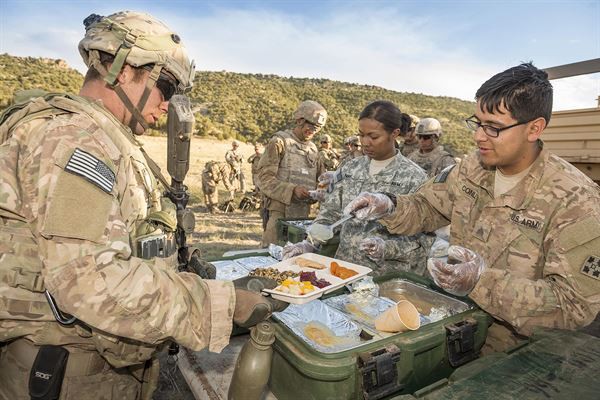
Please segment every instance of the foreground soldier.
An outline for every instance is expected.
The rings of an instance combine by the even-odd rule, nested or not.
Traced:
[[[418,124],[416,128],[416,134],[419,144],[419,149],[410,154],[407,158],[414,162],[426,171],[429,177],[438,175],[444,169],[449,166],[456,164],[455,159],[439,144],[439,140],[442,134],[442,130],[441,125],[437,119],[431,118],[424,118]]]
[[[333,171],[337,168],[339,164],[340,156],[332,147],[333,140],[330,135],[325,134],[321,136],[320,143],[321,147],[319,151],[319,155],[320,159],[324,166],[327,171]]]
[[[269,142],[260,160],[258,178],[259,188],[264,197],[263,211],[266,224],[262,240],[262,246],[266,247],[271,243],[277,243],[276,223],[278,219],[287,218],[307,219],[311,205],[314,201],[310,198],[309,191],[315,189],[318,177],[326,170],[319,160],[317,146],[310,140],[326,123],[327,113],[323,106],[314,101],[308,100],[301,103],[294,113],[294,128],[278,132],[274,136]]]
[[[164,198],[133,134],[141,134],[165,112],[172,94],[190,89],[194,71],[179,36],[148,14],[124,12],[104,18],[93,14],[85,20],[86,34],[78,47],[89,69],[79,95],[53,95],[13,109],[0,127],[0,267],[0,399],[29,399],[46,392],[48,398],[99,398],[150,399],[158,377],[157,351],[172,340],[191,349],[219,351],[228,344],[233,320],[245,327],[258,322],[272,310],[262,296],[245,290],[247,282],[208,281],[190,273],[176,273],[177,254],[171,240],[176,223],[174,205]],[[139,251],[148,240],[153,243],[148,254]]]
[[[240,191],[244,193],[245,189],[245,185],[243,171],[242,169],[243,157],[239,149],[239,143],[236,141],[232,141],[232,148],[226,152],[225,157],[226,162],[230,165],[230,175],[229,179],[231,186],[235,187],[236,183]]]
[[[552,87],[546,73],[529,64],[523,64],[496,75],[482,85],[476,95],[477,107],[474,115],[466,121],[473,131],[478,150],[425,184],[414,195],[397,197],[396,202],[383,194],[363,193],[346,208],[345,212],[356,211],[359,218],[384,218],[379,221],[392,233],[405,234],[434,230],[451,222],[451,245],[449,253],[459,264],[448,264],[440,260],[430,260],[429,269],[438,285],[454,294],[467,295],[496,319],[490,328],[486,342],[486,350],[503,350],[530,335],[536,326],[567,329],[574,329],[590,324],[600,309],[600,189],[578,169],[544,149],[540,138],[550,119],[552,107]]]
[[[235,190],[229,181],[230,173],[230,166],[224,162],[210,161],[205,164],[205,167],[202,173],[202,189],[206,206],[209,212],[212,213],[216,212],[219,201],[218,188],[218,184],[222,181],[229,194],[229,201],[234,199]]]

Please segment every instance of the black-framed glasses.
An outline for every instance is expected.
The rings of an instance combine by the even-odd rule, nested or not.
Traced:
[[[472,118],[476,116],[472,116],[465,120],[467,127],[473,131],[477,131],[481,127],[487,136],[495,138],[499,136],[500,132],[521,125],[531,122],[532,120],[522,122],[518,122],[514,124],[505,127],[499,128],[484,124]]]

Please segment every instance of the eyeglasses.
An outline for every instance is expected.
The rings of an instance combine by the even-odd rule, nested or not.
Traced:
[[[321,128],[321,126],[315,124],[305,119],[304,122],[304,123],[308,125],[310,130],[315,132],[320,130]]]
[[[164,101],[169,101],[173,95],[177,92],[177,85],[170,79],[165,76],[161,73],[156,83],[156,86],[162,94]]]
[[[419,140],[427,140],[432,138],[434,136],[432,135],[416,135]]]
[[[532,121],[532,120],[527,121],[523,122],[518,122],[514,124],[505,127],[499,128],[494,127],[489,125],[482,124],[478,120],[472,119],[476,116],[472,116],[465,120],[467,127],[473,131],[477,131],[481,127],[487,136],[495,138],[499,136],[500,132],[515,127],[519,125],[526,124]]]

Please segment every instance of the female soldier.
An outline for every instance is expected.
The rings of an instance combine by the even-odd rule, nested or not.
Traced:
[[[328,225],[341,218],[344,207],[359,194],[366,191],[385,192],[396,195],[407,194],[416,190],[427,177],[423,170],[403,156],[395,147],[396,139],[401,131],[410,121],[407,115],[401,113],[397,106],[388,101],[375,101],[366,106],[359,116],[359,135],[364,155],[349,161],[338,170],[333,191],[325,198],[313,226],[317,224]],[[424,234],[407,237],[389,234],[384,226],[376,221],[365,221],[351,220],[343,224],[340,233],[340,245],[334,257],[373,268],[375,276],[398,270],[409,271],[424,275],[426,266],[426,257],[434,237]],[[308,252],[316,252],[318,244],[305,241],[284,247],[284,259]]]

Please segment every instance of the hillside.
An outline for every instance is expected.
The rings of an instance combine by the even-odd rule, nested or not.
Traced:
[[[290,78],[271,75],[199,71],[196,75],[194,87],[190,95],[196,114],[196,135],[221,139],[236,138],[246,142],[265,141],[276,131],[289,124],[294,107],[302,100],[313,99],[324,105],[330,114],[324,133],[331,134],[339,146],[344,137],[355,133],[357,128],[357,116],[366,104],[377,99],[385,99],[395,102],[403,112],[424,117],[434,117],[441,121],[445,134],[442,141],[448,149],[458,155],[466,152],[473,147],[473,141],[463,122],[473,112],[473,103],[449,97],[436,97],[413,93],[401,93],[374,86],[352,84],[324,79]],[[15,90],[38,88],[53,91],[65,91],[76,92],[84,79],[79,72],[66,66],[65,61],[25,57],[18,57],[2,54],[0,58],[0,109],[9,105]]]

